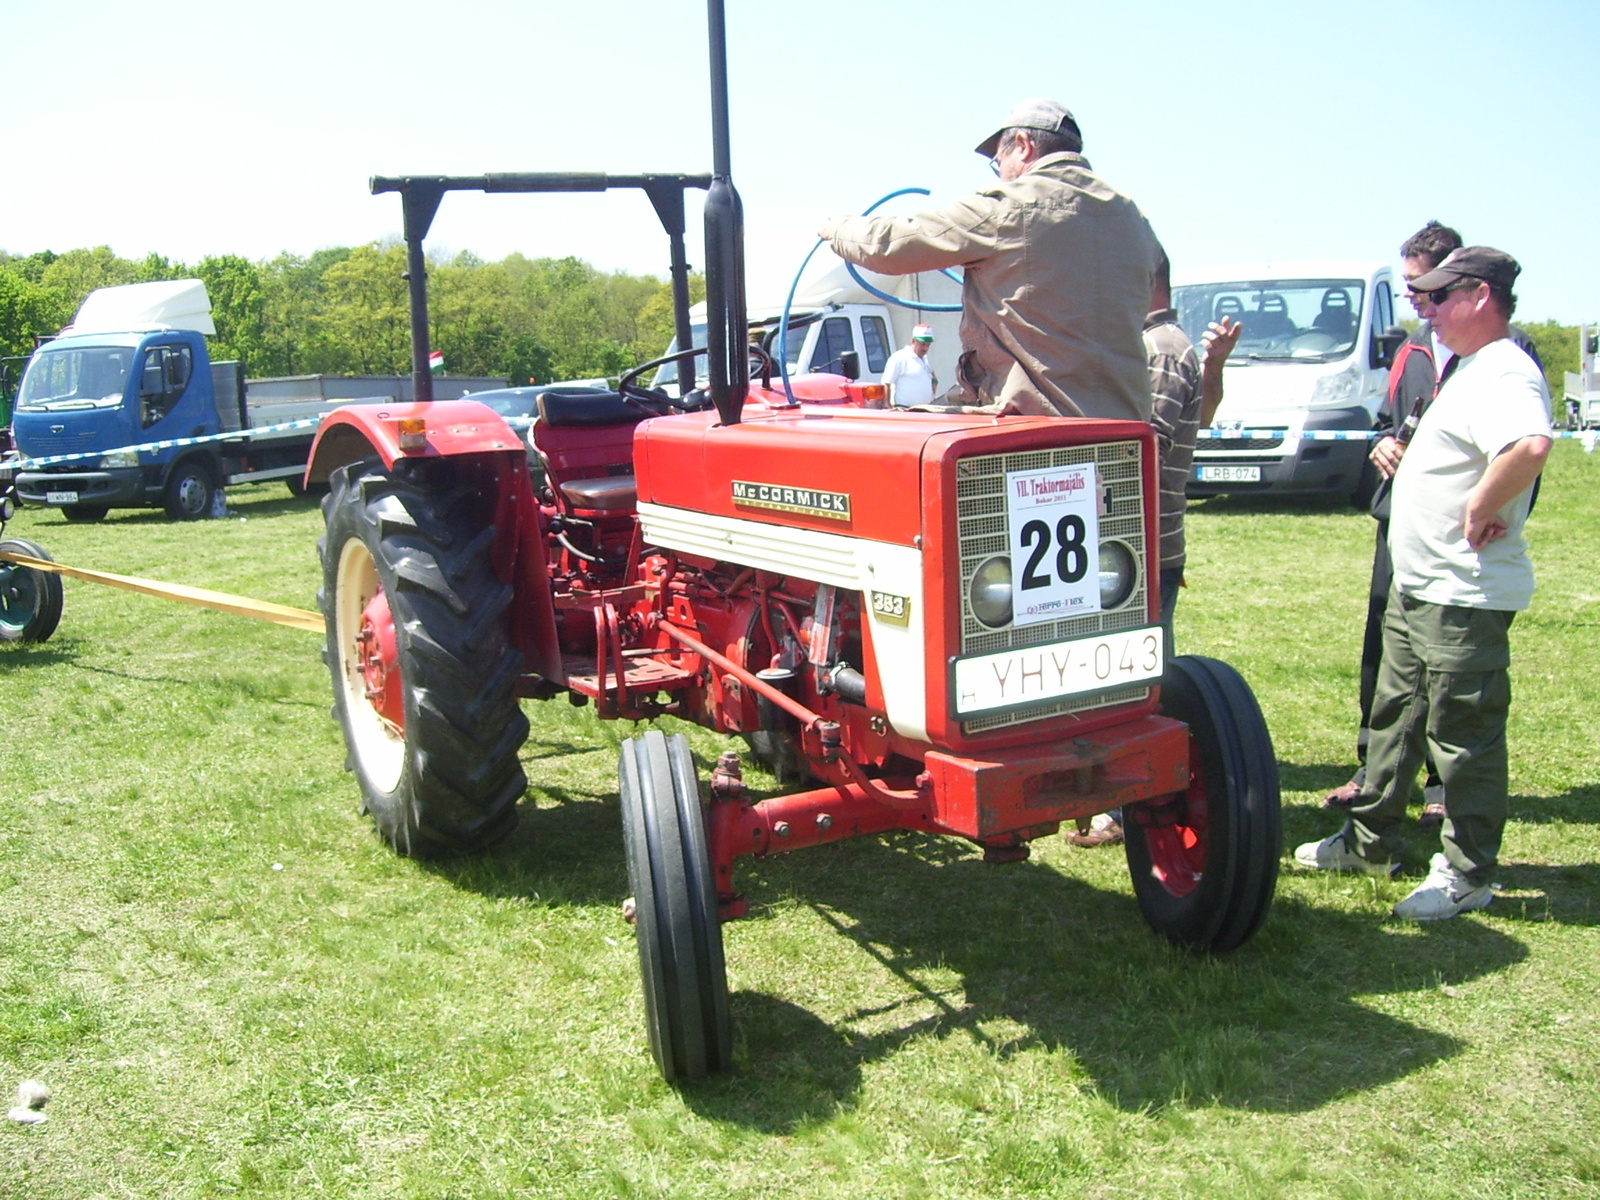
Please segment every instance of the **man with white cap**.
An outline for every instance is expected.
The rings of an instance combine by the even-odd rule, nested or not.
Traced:
[[[996,412],[1150,420],[1151,396],[1142,335],[1157,255],[1156,239],[1138,206],[1097,177],[1081,153],[1082,137],[1073,115],[1055,100],[1037,99],[1020,103],[997,131],[976,147],[999,177],[1000,184],[941,208],[908,217],[832,217],[819,230],[840,257],[886,275],[954,267],[965,268],[958,386],[948,398],[956,403]]]
[[[886,364],[882,376],[882,382],[889,390],[889,399],[892,407],[911,407],[931,404],[938,388],[938,379],[927,359],[933,339],[933,329],[927,324],[919,324],[914,327],[909,344],[891,355]]]

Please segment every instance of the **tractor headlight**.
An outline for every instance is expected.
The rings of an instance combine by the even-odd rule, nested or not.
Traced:
[[[1124,542],[1116,540],[1108,540],[1101,543],[1099,549],[1099,580],[1101,607],[1103,611],[1118,609],[1127,602],[1135,590],[1138,582],[1138,568],[1136,556]]]
[[[1011,562],[1007,556],[999,555],[982,562],[969,583],[968,598],[971,611],[982,624],[990,628],[1003,628],[1011,623],[1013,611]]]
[[[119,450],[101,456],[100,463],[101,469],[117,469],[134,468],[139,466],[138,452],[130,450]]]

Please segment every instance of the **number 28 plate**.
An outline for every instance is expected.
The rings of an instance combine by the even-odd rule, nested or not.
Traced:
[[[1023,647],[958,659],[953,662],[955,716],[965,718],[1021,708],[1061,698],[1159,679],[1164,672],[1162,631],[1158,626],[1102,634],[1043,645]]]

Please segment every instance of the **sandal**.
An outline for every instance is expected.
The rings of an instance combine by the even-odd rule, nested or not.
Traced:
[[[1447,816],[1446,806],[1441,803],[1427,803],[1423,808],[1418,820],[1418,830],[1425,830],[1440,827]]]
[[[1123,829],[1117,821],[1108,817],[1102,819],[1098,816],[1092,824],[1080,822],[1079,830],[1065,832],[1064,836],[1067,843],[1084,848],[1094,848],[1121,843],[1124,838]]]

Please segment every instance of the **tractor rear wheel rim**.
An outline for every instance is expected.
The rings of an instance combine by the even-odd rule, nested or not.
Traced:
[[[353,752],[374,788],[388,793],[400,783],[405,761],[404,723],[391,720],[378,705],[390,694],[398,701],[403,691],[397,658],[387,664],[380,662],[375,669],[368,662],[374,655],[369,646],[382,638],[362,639],[363,629],[387,623],[391,633],[389,651],[393,654],[392,625],[373,555],[361,541],[352,537],[344,543],[338,564],[335,631],[340,679]],[[369,696],[370,674],[373,669],[383,672],[384,685],[377,705]]]

